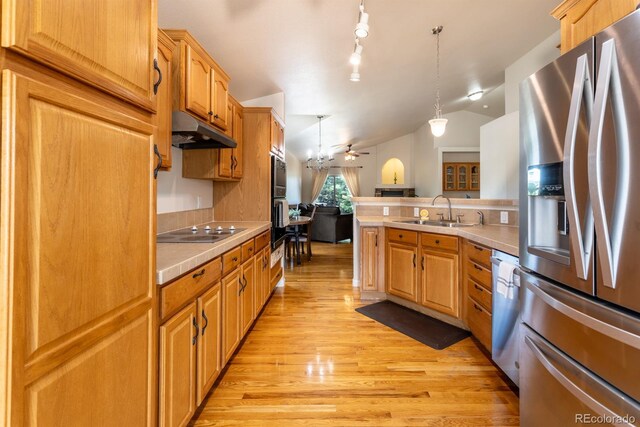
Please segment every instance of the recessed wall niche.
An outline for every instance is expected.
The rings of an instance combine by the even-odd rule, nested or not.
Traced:
[[[397,158],[391,158],[383,165],[381,173],[381,183],[384,185],[401,185],[405,183],[405,168],[403,162]]]

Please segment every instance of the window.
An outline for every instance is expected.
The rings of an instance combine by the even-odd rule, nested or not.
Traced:
[[[330,206],[335,206],[339,207],[342,213],[352,213],[353,211],[351,200],[350,201],[351,195],[345,182],[343,177],[331,175],[327,177],[319,196],[314,203]]]

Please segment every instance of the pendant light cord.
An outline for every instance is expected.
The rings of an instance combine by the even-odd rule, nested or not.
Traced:
[[[436,36],[436,47],[437,55],[436,59],[437,63],[437,75],[436,98],[436,102],[435,106],[436,112],[436,118],[441,118],[440,97],[440,34],[442,30],[442,27],[437,27],[432,30]]]

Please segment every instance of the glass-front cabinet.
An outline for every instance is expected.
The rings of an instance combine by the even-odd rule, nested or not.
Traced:
[[[443,163],[443,191],[480,191],[480,163]]]

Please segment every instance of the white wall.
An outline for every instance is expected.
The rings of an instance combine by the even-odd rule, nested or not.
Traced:
[[[204,208],[209,208],[213,206],[213,182],[208,180],[187,179],[182,177],[182,150],[172,147],[172,168],[168,171],[160,171],[158,175],[157,184],[157,213],[162,213],[183,211]]]
[[[505,110],[506,114],[519,110],[519,83],[560,56],[560,52],[557,47],[560,43],[560,31],[558,31],[546,39],[511,65],[505,69]]]
[[[445,134],[438,138],[433,137],[427,122],[414,133],[415,145],[414,154],[415,162],[415,182],[416,194],[422,197],[431,197],[442,193],[442,171],[439,153],[445,152],[450,148],[459,150],[460,147],[480,147],[480,127],[491,121],[491,117],[463,110],[445,115],[443,116],[449,120]]]
[[[285,112],[285,96],[283,92],[280,92],[275,94],[269,95],[262,97],[241,102],[242,105],[246,107],[272,107],[282,120],[286,121]]]
[[[518,199],[519,173],[519,112],[515,111],[495,120],[481,127],[480,131],[481,137],[480,155],[481,169],[481,198],[498,199]]]
[[[298,203],[302,202],[302,164],[295,156],[288,152],[287,151],[285,157],[287,168],[287,189],[286,198],[289,203]]]

